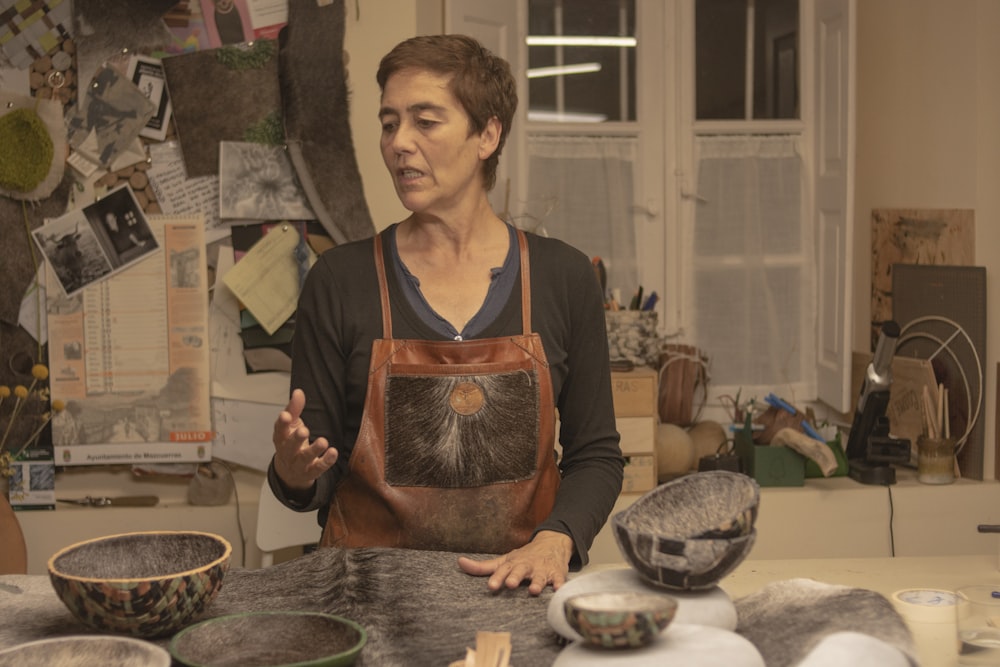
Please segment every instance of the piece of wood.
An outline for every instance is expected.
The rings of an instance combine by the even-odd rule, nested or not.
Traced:
[[[18,519],[8,500],[6,493],[0,493],[0,575],[13,574],[27,574],[27,553],[25,539]]]

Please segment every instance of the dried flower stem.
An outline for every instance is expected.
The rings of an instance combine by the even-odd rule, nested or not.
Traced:
[[[15,387],[14,392],[16,399],[11,415],[2,439],[0,439],[0,451],[5,449],[7,440],[12,427],[15,422],[16,418],[21,407],[23,405],[28,394],[28,390],[21,385]]]

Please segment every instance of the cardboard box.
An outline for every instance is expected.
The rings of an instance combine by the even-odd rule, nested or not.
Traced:
[[[636,454],[625,456],[626,462],[624,470],[622,493],[644,493],[654,488],[657,484],[657,470],[654,454]]]
[[[781,487],[804,486],[806,458],[786,446],[756,445],[746,430],[740,430],[735,433],[735,450],[741,461],[743,472],[754,478],[761,487]]]
[[[642,366],[629,371],[612,372],[612,384],[614,409],[616,417],[655,417],[657,413],[657,393],[658,373],[650,367]]]
[[[621,437],[620,445],[623,454],[651,454],[655,453],[656,421],[655,417],[621,417],[616,419],[617,429]]]

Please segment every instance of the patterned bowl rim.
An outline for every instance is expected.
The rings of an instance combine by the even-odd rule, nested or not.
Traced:
[[[632,521],[635,516],[643,512],[657,497],[673,492],[682,487],[694,484],[710,483],[712,479],[729,481],[732,487],[737,487],[742,491],[751,491],[747,502],[740,506],[739,510],[734,510],[726,520],[740,523],[739,519],[749,512],[754,520],[746,522],[739,530],[729,529],[734,535],[745,534],[754,527],[759,508],[761,491],[757,481],[745,474],[722,470],[710,470],[691,473],[660,484],[641,495],[627,507],[611,515],[611,523],[632,531]],[[670,535],[672,539],[679,540],[696,539],[710,531],[719,529],[717,525],[705,529],[700,533],[688,535],[682,534]],[[723,538],[727,537],[724,533]]]
[[[606,597],[620,597],[639,601],[639,611],[643,613],[654,612],[660,612],[675,613],[679,605],[679,601],[669,594],[657,591],[636,591],[632,590],[612,591],[595,590],[578,593],[566,598],[563,604],[566,613],[573,609],[583,612],[611,613],[618,612],[636,612],[636,608],[629,609],[624,607],[614,608],[586,604],[587,600],[600,599]]]
[[[186,657],[181,650],[180,644],[186,636],[207,626],[221,624],[246,617],[307,616],[325,619],[345,625],[355,630],[358,634],[358,642],[338,653],[303,660],[287,664],[287,667],[306,667],[324,664],[336,659],[342,659],[359,653],[368,642],[368,634],[364,626],[354,620],[341,616],[324,612],[305,610],[259,610],[232,613],[206,619],[185,628],[176,633],[170,641],[167,648],[171,656],[182,664],[194,667],[210,667],[199,663],[193,662],[194,658]]]
[[[230,560],[232,553],[232,546],[230,542],[220,535],[204,531],[184,530],[169,531],[164,529],[153,531],[137,531],[101,536],[80,541],[66,546],[60,549],[48,559],[47,566],[49,573],[62,579],[83,582],[103,583],[114,582],[126,583],[164,580],[203,572],[223,564]],[[139,577],[92,577],[69,574],[60,570],[56,567],[56,561],[62,556],[69,552],[88,544],[107,541],[125,537],[145,537],[157,535],[186,535],[206,537],[222,544],[224,548],[222,555],[212,561],[191,569],[159,575]]]

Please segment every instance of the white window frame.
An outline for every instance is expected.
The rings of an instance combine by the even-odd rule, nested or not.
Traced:
[[[857,0],[800,0],[800,119],[788,121],[742,121],[738,127],[739,132],[785,129],[801,132],[807,178],[803,198],[816,225],[816,261],[821,264],[819,272],[817,335],[818,397],[831,408],[842,413],[850,410],[852,310],[847,300],[852,293],[853,205],[854,24]],[[691,272],[684,267],[685,228],[690,230],[693,219],[693,133],[735,130],[726,121],[693,122],[694,95],[693,68],[694,0],[636,0],[638,49],[637,66],[637,116],[642,123],[602,123],[599,130],[601,134],[637,136],[640,149],[638,186],[642,193],[633,208],[640,220],[639,261],[642,285],[661,293],[660,332],[667,338],[684,336],[686,307],[683,295],[688,294]],[[511,4],[485,0],[445,0],[444,30],[476,33],[488,24],[489,34],[506,44],[501,54],[509,59],[519,79],[519,97],[526,101],[526,0]],[[533,123],[529,130],[523,102],[500,167],[510,174],[510,192],[495,193],[512,202],[524,201],[528,175],[524,143],[530,131],[577,134],[585,128]],[[479,21],[475,12],[497,12],[502,6],[508,14],[505,27],[495,19]],[[844,124],[839,133],[816,131],[834,115]],[[718,391],[710,387],[709,405],[716,404]],[[664,67],[648,67],[650,62],[664,63]]]

